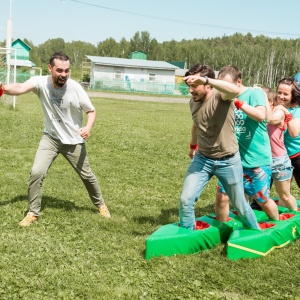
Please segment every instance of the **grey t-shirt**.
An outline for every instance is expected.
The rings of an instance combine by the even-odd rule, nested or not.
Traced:
[[[56,139],[58,139],[64,144],[76,144],[86,142],[79,134],[78,131],[82,126],[83,116],[83,112],[94,111],[95,109],[86,93],[79,83],[69,78],[63,88],[54,88],[50,81],[50,76],[35,76],[27,80],[35,86],[34,93],[39,97],[44,114],[44,131]]]
[[[204,101],[198,101],[190,100],[190,108],[193,120],[197,128],[197,135],[198,151],[203,155],[215,159],[236,153],[238,150],[238,144],[234,128],[234,104],[232,100],[227,101],[221,100],[221,95],[217,90],[213,90],[211,97]]]

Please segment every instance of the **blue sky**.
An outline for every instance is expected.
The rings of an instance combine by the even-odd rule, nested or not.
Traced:
[[[10,16],[10,11],[12,16],[12,37],[21,39],[28,38],[36,47],[49,39],[62,38],[67,42],[82,40],[96,45],[100,42],[111,37],[118,41],[124,36],[128,41],[138,31],[148,31],[151,38],[155,38],[160,42],[174,40],[207,38],[220,37],[224,35],[228,36],[238,32],[245,34],[249,32],[253,35],[262,35],[287,39],[295,39],[300,38],[300,27],[298,23],[300,16],[300,0],[290,0],[285,2],[281,0],[211,0],[207,1],[199,0],[182,1],[174,0],[154,0],[150,1],[122,0],[107,1],[95,0],[0,0],[0,41],[6,40],[6,23]]]

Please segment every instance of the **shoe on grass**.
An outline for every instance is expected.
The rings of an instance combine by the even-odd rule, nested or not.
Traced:
[[[19,224],[19,225],[23,227],[27,227],[31,225],[33,223],[38,220],[38,217],[33,214],[32,212],[28,212],[26,216]]]
[[[111,218],[111,216],[109,211],[105,203],[101,204],[98,208],[98,213],[102,216],[106,218]]]

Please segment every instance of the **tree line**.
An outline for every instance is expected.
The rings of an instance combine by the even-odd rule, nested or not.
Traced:
[[[36,46],[30,41],[26,39],[23,41],[32,48],[30,52],[30,60],[43,69],[43,75],[48,73],[47,68],[49,57],[56,51],[63,51],[69,55],[72,65],[72,75],[81,80],[82,70],[82,63],[87,55],[125,58],[129,58],[130,53],[136,51],[141,51],[147,54],[147,60],[172,61],[185,61],[187,69],[197,63],[201,63],[211,65],[215,71],[226,65],[235,65],[241,69],[243,77],[243,81],[245,85],[261,84],[275,88],[277,83],[281,78],[286,77],[293,76],[300,71],[300,48],[299,50],[300,39],[290,39],[272,38],[261,35],[253,37],[250,33],[245,35],[238,33],[228,36],[204,39],[183,40],[179,41],[172,40],[159,43],[155,38],[151,38],[150,33],[145,31],[135,33],[131,39],[127,40],[123,37],[120,41],[116,41],[113,37],[100,42],[96,45],[81,41],[66,42],[61,38],[47,40],[45,43]],[[5,47],[5,42],[0,46]]]

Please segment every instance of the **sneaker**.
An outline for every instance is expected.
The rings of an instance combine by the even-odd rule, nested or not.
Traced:
[[[38,220],[38,217],[33,214],[32,212],[28,212],[26,216],[19,224],[19,225],[23,227],[27,227],[31,225],[33,223]]]
[[[109,211],[105,203],[104,203],[98,207],[98,213],[102,216],[106,218],[111,218],[110,212]]]

